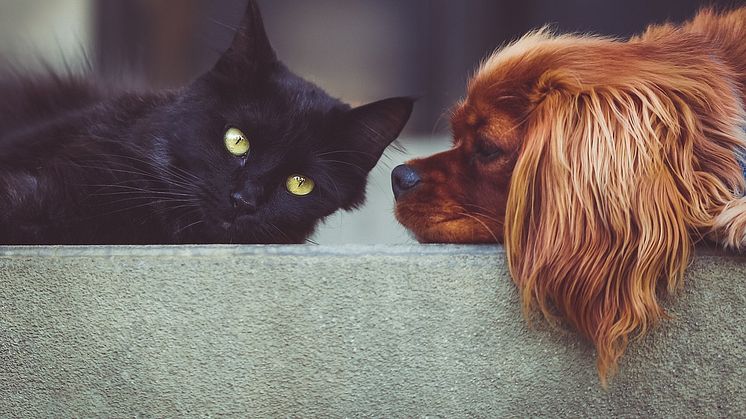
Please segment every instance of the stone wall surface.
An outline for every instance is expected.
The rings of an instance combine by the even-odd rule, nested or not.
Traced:
[[[599,386],[592,347],[572,333],[559,331],[540,321],[529,327],[523,318],[517,293],[507,274],[504,253],[499,247],[415,246],[276,247],[238,247],[0,248],[0,417],[132,417],[229,416],[252,417],[531,417],[641,416],[646,417],[744,417],[746,413],[746,258],[701,249],[689,270],[685,290],[665,304],[672,318],[629,349],[607,390]]]

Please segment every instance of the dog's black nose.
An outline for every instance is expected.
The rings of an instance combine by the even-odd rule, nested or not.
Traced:
[[[395,198],[398,200],[403,194],[412,189],[420,183],[421,179],[415,170],[409,166],[405,165],[400,165],[395,168],[392,173],[392,187]]]

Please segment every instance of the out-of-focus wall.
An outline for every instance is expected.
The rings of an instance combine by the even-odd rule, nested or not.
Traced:
[[[463,94],[465,83],[481,59],[499,46],[534,28],[550,23],[560,31],[594,32],[625,37],[641,30],[649,23],[685,20],[699,8],[710,4],[723,8],[744,4],[744,0],[523,0],[258,0],[262,8],[268,31],[281,58],[303,76],[315,81],[334,95],[352,103],[361,103],[393,95],[412,95],[421,97],[407,134],[426,135],[448,132],[447,110]],[[63,56],[73,63],[89,45],[96,70],[114,80],[133,79],[157,87],[179,86],[207,69],[230,41],[233,26],[237,25],[247,0],[0,0],[0,53],[16,61],[31,60],[38,55],[59,66]]]
[[[425,96],[430,73],[420,65],[427,62],[429,54],[426,27],[429,18],[427,0],[400,1],[396,0],[259,0],[268,33],[279,56],[293,71],[318,84],[334,96],[354,105],[398,95]],[[97,68],[107,77],[119,79],[123,71],[139,74],[142,81],[159,86],[180,86],[209,68],[229,45],[246,7],[246,0],[95,0]]]
[[[294,70],[324,87],[329,93],[355,105],[359,105],[388,97],[406,95],[425,96],[431,72],[426,65],[430,52],[427,40],[429,11],[428,2],[424,0],[341,0],[294,1],[290,0],[265,0],[260,2],[263,8],[268,32],[279,55]],[[421,115],[418,107],[415,120]]]
[[[79,65],[81,59],[90,48],[92,35],[91,26],[91,5],[89,0],[0,0],[0,56],[14,64],[29,65],[37,64],[42,59],[56,68],[63,68],[66,62],[74,67]]]

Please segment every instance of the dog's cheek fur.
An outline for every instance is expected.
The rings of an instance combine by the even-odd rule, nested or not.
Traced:
[[[691,234],[702,236],[716,226],[715,217],[738,199],[733,192],[744,187],[733,151],[743,144],[732,126],[739,118],[731,90],[726,86],[713,98],[710,88],[718,82],[663,90],[665,82],[652,88],[639,79],[634,85],[577,92],[558,90],[548,92],[528,124],[526,142],[513,174],[506,215],[506,247],[512,276],[520,288],[526,313],[536,306],[548,319],[563,318],[595,344],[598,354],[598,369],[603,384],[614,371],[632,335],[642,335],[665,315],[657,297],[680,288],[693,246]],[[710,106],[720,112],[699,116],[687,101],[706,92]],[[702,127],[702,121],[713,121]]]

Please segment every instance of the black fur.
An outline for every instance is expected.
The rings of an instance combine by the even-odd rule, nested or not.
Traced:
[[[411,114],[412,99],[395,98],[352,109],[291,72],[277,60],[264,31],[257,5],[252,0],[230,48],[212,70],[181,90],[142,94],[105,92],[89,76],[3,77],[0,89],[0,244],[176,244],[199,243],[302,243],[313,232],[319,221],[341,208],[350,210],[363,203],[367,177],[387,146],[396,139]],[[237,158],[228,153],[222,140],[227,127],[239,127],[249,138],[253,149],[247,158]],[[292,195],[285,188],[286,179],[295,173],[313,178],[317,188],[305,198]],[[229,196],[239,191],[257,202],[256,212],[235,209]]]

